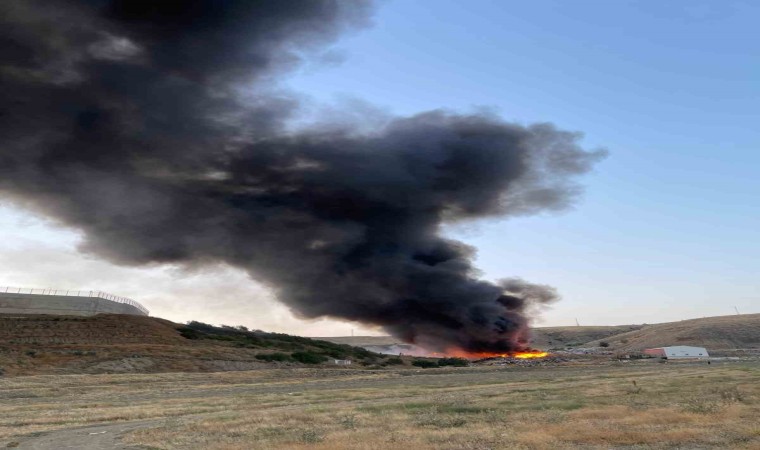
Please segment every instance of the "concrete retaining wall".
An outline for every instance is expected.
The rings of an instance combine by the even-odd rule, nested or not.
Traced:
[[[125,314],[145,316],[146,314],[134,306],[96,297],[61,296],[53,295],[27,294],[4,293],[0,292],[0,314],[37,314],[90,316],[101,313],[118,314]]]

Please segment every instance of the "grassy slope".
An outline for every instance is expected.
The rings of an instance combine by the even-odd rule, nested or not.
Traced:
[[[156,318],[120,315],[101,315],[90,317],[56,316],[0,316],[0,371],[8,375],[59,373],[85,373],[199,371],[243,370],[270,367],[274,365],[299,365],[291,356],[315,355],[323,360],[329,357],[340,359],[350,358],[366,365],[382,363],[383,359],[363,349],[317,340],[282,334],[217,327],[199,323],[183,325]],[[269,362],[256,358],[277,353],[282,361]]]
[[[583,346],[586,343],[591,341],[600,340],[616,335],[636,330],[642,327],[639,325],[625,325],[621,326],[600,326],[550,327],[534,328],[532,331],[531,346],[542,349],[546,349]]]
[[[678,345],[695,345],[717,350],[760,348],[760,314],[711,317],[659,324],[647,325],[638,330],[620,334],[604,339],[609,344],[611,349],[623,351],[635,351],[643,348]],[[588,343],[587,345],[598,345],[599,340]]]

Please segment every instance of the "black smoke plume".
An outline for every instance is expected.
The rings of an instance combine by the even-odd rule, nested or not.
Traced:
[[[0,5],[0,190],[2,198],[56,219],[85,233],[84,250],[125,265],[230,263],[275,288],[279,298],[302,317],[333,317],[378,325],[401,338],[432,350],[509,351],[524,347],[528,310],[556,298],[553,289],[510,278],[498,284],[479,280],[472,264],[474,248],[441,236],[442,225],[479,218],[527,214],[565,208],[580,191],[573,178],[588,171],[603,153],[580,149],[576,134],[560,131],[547,124],[520,126],[486,114],[461,115],[438,110],[391,120],[369,133],[333,126],[292,131],[290,123],[299,105],[297,98],[276,88],[278,77],[346,31],[368,23],[371,5],[356,0],[223,1],[100,1],[4,0]]]

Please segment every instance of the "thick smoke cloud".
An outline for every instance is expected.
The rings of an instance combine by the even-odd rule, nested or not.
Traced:
[[[573,178],[588,171],[603,154],[585,151],[577,145],[578,136],[544,124],[525,127],[486,114],[462,115],[437,110],[394,120],[368,134],[338,126],[292,132],[285,127],[298,107],[297,98],[277,90],[277,77],[344,31],[368,23],[370,4],[335,0],[135,2],[125,1],[65,2],[10,0],[0,3],[0,196],[84,231],[84,250],[126,265],[166,263],[201,264],[222,262],[246,269],[252,277],[275,288],[280,299],[305,318],[327,316],[379,325],[399,337],[432,350],[511,351],[525,346],[529,309],[557,298],[552,288],[509,278],[498,284],[479,280],[472,263],[474,248],[441,236],[441,225],[478,218],[527,214],[565,208],[580,192]]]

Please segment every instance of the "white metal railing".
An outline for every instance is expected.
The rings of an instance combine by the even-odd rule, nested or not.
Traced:
[[[146,315],[149,315],[149,310],[138,302],[129,298],[118,296],[101,291],[85,290],[69,290],[29,288],[7,287],[0,286],[0,292],[5,293],[27,294],[46,295],[69,296],[84,297],[101,298],[115,302],[129,305],[135,307]]]

